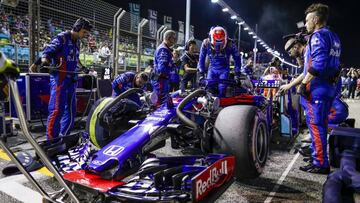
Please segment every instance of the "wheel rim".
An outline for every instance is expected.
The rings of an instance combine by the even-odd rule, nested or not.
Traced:
[[[257,129],[255,137],[256,141],[255,143],[256,147],[255,151],[257,160],[262,164],[263,163],[266,161],[267,153],[267,142],[266,129],[264,124],[262,123],[260,123]]]

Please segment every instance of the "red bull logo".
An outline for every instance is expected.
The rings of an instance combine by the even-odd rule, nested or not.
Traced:
[[[211,191],[216,188],[220,187],[227,182],[233,177],[235,162],[235,158],[233,157],[226,157],[220,160],[219,160],[210,166],[204,171],[195,177],[194,177],[192,182],[193,190],[193,202],[197,202],[205,198],[209,193]]]

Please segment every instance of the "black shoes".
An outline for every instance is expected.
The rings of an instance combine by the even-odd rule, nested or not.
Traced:
[[[303,166],[302,165],[299,169],[302,171],[309,172],[309,173],[324,174],[329,174],[330,172],[330,167],[323,168],[321,167],[316,166],[311,163],[310,164]]]
[[[296,149],[296,151],[300,153],[303,157],[311,157],[312,151],[311,147],[309,146],[305,147],[301,147]]]

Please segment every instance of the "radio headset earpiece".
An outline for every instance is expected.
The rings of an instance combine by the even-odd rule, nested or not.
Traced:
[[[85,29],[89,31],[92,29],[92,25],[90,23],[87,19],[80,17],[82,18],[76,19],[78,20],[74,23],[73,27],[73,31],[78,32],[82,29]]]
[[[192,39],[188,40],[185,44],[185,49],[184,47],[185,51],[189,51],[190,45],[192,44],[196,44],[196,43],[194,39]]]

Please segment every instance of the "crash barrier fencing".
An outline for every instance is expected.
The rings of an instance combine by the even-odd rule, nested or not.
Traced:
[[[85,66],[111,66],[115,70],[114,74],[130,70],[135,71],[143,70],[148,66],[157,46],[161,43],[163,35],[169,28],[163,25],[156,24],[156,34],[150,32],[150,23],[148,22],[143,24],[141,33],[131,20],[137,17],[125,11],[119,20],[118,31],[118,36],[114,30],[114,15],[119,11],[118,7],[99,0],[86,0],[82,1],[76,0],[43,0],[39,1],[38,8],[40,23],[39,29],[33,30],[29,29],[29,2],[34,0],[19,0],[17,7],[12,7],[1,4],[1,12],[9,19],[5,20],[11,22],[10,36],[6,36],[0,32],[0,42],[3,50],[8,54],[22,66],[23,64],[23,70],[27,71],[27,66],[30,61],[31,49],[29,46],[29,33],[33,33],[40,36],[37,51],[34,56],[40,56],[43,49],[51,37],[64,30],[70,29],[77,18],[84,17],[90,20],[94,27],[89,38],[82,40],[80,60]],[[117,44],[117,54],[114,53],[113,40],[113,36],[116,36]],[[103,45],[107,45],[109,49],[105,55],[102,50]],[[183,41],[180,40],[178,46],[184,46]],[[139,24],[147,19],[139,18]],[[196,40],[200,48],[202,40]],[[179,36],[184,33],[178,33]],[[14,38],[20,38],[15,41]]]
[[[103,65],[107,64],[112,65],[113,60],[112,56],[104,57],[100,56],[100,49],[105,44],[109,47],[110,56],[113,51],[112,39],[114,35],[113,27],[114,15],[120,8],[100,0],[86,0],[82,1],[74,0],[43,0],[39,1],[33,0],[19,0],[17,6],[13,7],[1,4],[1,11],[11,19],[15,19],[16,24],[19,19],[23,19],[24,29],[24,34],[18,34],[24,37],[26,42],[23,46],[29,46],[29,32],[39,36],[36,56],[40,55],[39,53],[53,36],[67,29],[71,29],[71,27],[78,17],[84,17],[90,20],[94,27],[89,38],[83,40],[80,60],[87,65]],[[119,71],[136,70],[139,65],[142,71],[149,63],[153,56],[155,50],[161,39],[154,36],[154,32],[150,33],[150,23],[145,23],[142,29],[141,36],[139,37],[138,29],[133,27],[132,19],[137,17],[126,11],[119,23],[118,48],[118,57],[115,63],[119,65]],[[30,12],[29,2],[37,3],[38,13],[34,16],[38,15],[39,23],[39,27],[29,27],[29,18]],[[11,34],[10,39],[5,39],[6,43],[13,43],[14,45],[7,47],[9,53],[15,53],[18,42],[12,42],[17,30],[10,30]],[[156,24],[156,31],[163,25]],[[140,48],[138,51],[138,42],[141,39]],[[31,51],[28,47],[25,52]],[[31,56],[28,52],[25,57]],[[139,18],[140,23],[143,19]],[[201,42],[198,40],[200,46]]]

